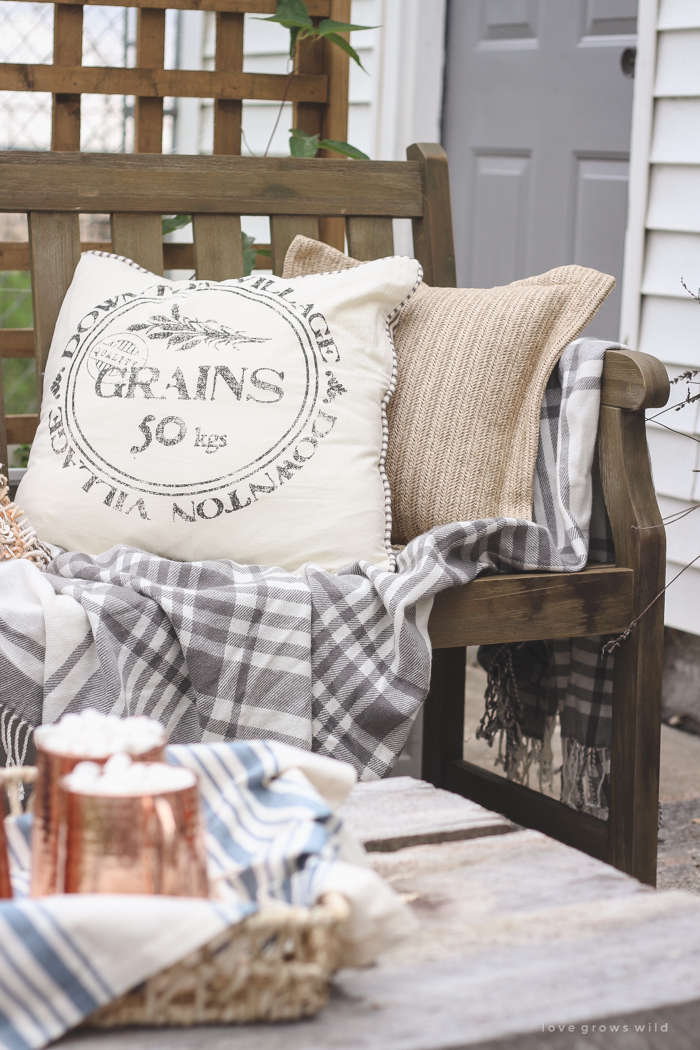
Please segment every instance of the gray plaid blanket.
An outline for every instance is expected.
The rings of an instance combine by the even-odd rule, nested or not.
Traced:
[[[503,766],[508,777],[526,784],[532,764],[538,765],[540,786],[553,778],[551,739],[559,717],[562,743],[561,799],[571,806],[603,818],[607,816],[610,758],[613,656],[602,651],[607,636],[480,647],[478,660],[488,673],[485,712],[476,735],[492,744],[500,736],[496,763]],[[550,378],[542,404],[539,447],[534,483],[533,520],[546,528],[556,548],[567,561],[566,568],[580,568],[587,562],[613,563],[615,559],[613,539],[605,507],[597,461],[593,454],[599,404],[600,379],[593,376],[587,363],[609,344],[580,340],[569,347]],[[595,406],[588,391],[595,391]],[[545,558],[539,568],[548,567]]]
[[[62,552],[44,573],[25,560],[0,565],[0,698],[2,742],[10,760],[21,761],[31,727],[87,706],[120,715],[146,713],[166,724],[172,743],[262,738],[282,741],[351,762],[365,780],[388,774],[404,745],[429,686],[431,651],[426,627],[434,595],[445,588],[468,583],[481,573],[545,570],[572,572],[586,565],[592,528],[591,556],[608,557],[604,516],[594,514],[592,466],[605,342],[579,339],[566,349],[543,402],[535,486],[534,521],[499,519],[452,523],[417,538],[399,553],[394,574],[359,561],[333,576],[310,564],[297,576],[276,568],[226,562],[175,563],[122,545],[98,557]],[[606,764],[609,760],[611,657],[603,664],[599,640],[544,646],[537,680],[529,692],[516,666],[494,674],[483,731],[507,733],[507,773],[516,777],[534,756],[546,765],[546,735],[559,709],[565,741],[565,795],[571,804],[604,810]],[[507,647],[506,666],[528,650]]]

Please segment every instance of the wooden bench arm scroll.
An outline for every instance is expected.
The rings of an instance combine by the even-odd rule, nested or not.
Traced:
[[[635,411],[656,407],[662,407],[667,403],[670,392],[669,379],[665,368],[656,358],[644,353],[623,349],[606,351],[603,375],[601,405]]]

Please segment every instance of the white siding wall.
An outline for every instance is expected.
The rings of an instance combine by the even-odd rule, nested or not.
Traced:
[[[620,339],[663,360],[672,376],[690,367],[700,367],[700,304],[692,301],[681,286],[681,277],[694,290],[700,289],[700,0],[640,0],[639,45],[631,165],[630,208]],[[700,500],[700,452],[700,443],[663,429],[661,422],[685,434],[700,438],[700,411],[695,405],[679,412],[669,411],[647,426],[653,469],[662,515],[667,516]],[[666,621],[670,626],[700,635],[700,563],[685,572],[666,594]],[[700,511],[668,526],[668,580],[700,553]],[[672,387],[671,404],[682,400],[686,389]]]

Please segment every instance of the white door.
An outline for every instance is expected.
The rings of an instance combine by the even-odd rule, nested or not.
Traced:
[[[614,275],[619,284],[587,329],[587,335],[618,338],[633,86],[632,74],[638,0],[451,0],[448,9],[443,140],[450,162],[458,284],[480,288],[501,284],[569,263],[593,267]]]

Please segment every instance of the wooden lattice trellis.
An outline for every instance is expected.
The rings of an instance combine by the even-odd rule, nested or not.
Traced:
[[[138,8],[135,68],[82,66],[84,4],[75,0],[54,4],[54,47],[52,64],[0,64],[0,91],[50,92],[52,96],[52,151],[80,151],[81,94],[135,96],[135,152],[159,154],[162,150],[164,97],[191,97],[214,99],[214,155],[241,154],[242,100],[293,102],[295,127],[327,139],[347,140],[349,58],[340,48],[326,41],[303,40],[298,46],[294,76],[243,72],[244,14],[274,15],[277,0],[87,0],[88,5]],[[214,71],[165,69],[165,9],[212,11],[216,13],[216,41]],[[0,328],[0,355],[4,358],[34,356],[34,330]],[[28,243],[0,241],[0,271],[26,271],[30,269]],[[306,0],[309,13],[314,19],[330,18],[349,23],[351,0]],[[191,243],[164,243],[165,269],[195,269],[194,251]],[[36,416],[7,416],[8,441],[13,444],[32,441],[36,425]],[[322,218],[319,230],[324,240],[343,248],[344,219]],[[110,250],[111,242],[82,243],[82,249]]]

